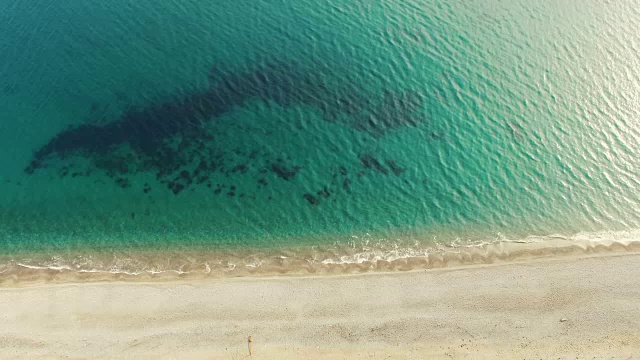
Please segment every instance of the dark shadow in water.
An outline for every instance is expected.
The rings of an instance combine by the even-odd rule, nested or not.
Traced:
[[[360,130],[364,130],[376,135],[382,135],[387,131],[405,126],[415,126],[419,124],[421,120],[417,115],[422,103],[421,97],[416,92],[405,91],[397,93],[385,91],[382,100],[379,104],[375,104],[365,115],[357,119],[355,123],[355,127]]]
[[[208,88],[183,94],[139,108],[129,108],[119,118],[104,125],[89,123],[67,129],[59,133],[35,153],[25,172],[30,174],[55,162],[77,156],[86,158],[98,169],[102,170],[120,186],[126,188],[131,186],[126,176],[140,172],[154,172],[158,180],[176,195],[197,185],[207,186],[216,194],[221,194],[225,185],[213,184],[211,178],[215,172],[231,178],[248,173],[256,175],[255,181],[261,188],[269,185],[264,176],[269,173],[285,181],[291,181],[302,170],[302,166],[279,158],[273,159],[266,156],[268,149],[224,149],[217,142],[227,134],[224,127],[205,127],[206,124],[250,100],[259,100],[285,107],[302,104],[318,108],[326,121],[344,121],[356,130],[368,132],[374,136],[382,136],[385,132],[405,126],[416,126],[419,122],[418,113],[422,104],[420,93],[407,91],[397,93],[386,91],[377,103],[348,81],[337,88],[325,84],[327,69],[316,65],[311,72],[284,62],[273,62],[258,67],[253,71],[245,73],[227,73],[215,67],[210,70]],[[363,166],[384,174],[392,173],[400,177],[404,169],[387,160],[388,168],[369,155],[359,158]],[[315,194],[304,194],[304,198],[313,206],[332,195],[326,186]],[[342,166],[338,172],[341,179],[336,188],[349,193],[352,180],[347,177],[347,170]],[[64,162],[66,170],[58,175],[62,177],[69,175],[69,165]],[[230,191],[224,190],[228,196],[236,196],[235,184]],[[72,172],[79,176],[88,176],[92,171]],[[146,194],[152,190],[148,183],[141,190]],[[97,110],[100,106],[93,104],[91,108]]]

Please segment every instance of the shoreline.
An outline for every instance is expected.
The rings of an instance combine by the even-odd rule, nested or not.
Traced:
[[[629,254],[640,253],[640,241],[633,231],[628,237],[611,235],[601,238],[532,237],[522,241],[504,241],[486,244],[459,246],[420,244],[411,247],[401,248],[390,245],[385,248],[372,246],[359,248],[346,246],[339,248],[303,247],[267,250],[246,249],[232,252],[196,252],[158,252],[81,254],[31,256],[25,259],[8,256],[0,256],[0,287],[19,287],[34,284],[60,283],[127,282],[155,282],[227,278],[248,278],[330,276],[349,274],[400,272],[447,268],[464,268],[477,265],[504,264],[533,261],[540,259],[583,257],[602,254]]]
[[[608,253],[418,271],[352,274],[343,276],[265,277],[248,277],[156,282],[116,282],[49,284],[0,289],[0,310],[5,316],[5,326],[0,332],[0,357],[39,356],[95,358],[203,358],[254,359],[388,358],[470,358],[576,356],[628,356],[640,353],[640,265],[640,253]],[[253,357],[248,357],[247,336],[253,336]]]

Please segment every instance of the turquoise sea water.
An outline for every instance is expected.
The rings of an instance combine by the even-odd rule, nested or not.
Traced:
[[[634,1],[434,1],[430,0],[348,1],[193,0],[156,2],[141,0],[65,2],[40,0],[36,1],[0,1],[0,252],[16,261],[34,252],[60,258],[76,252],[132,255],[136,251],[221,251],[225,249],[280,249],[374,242],[384,248],[407,244],[456,241],[469,242],[609,231],[633,231],[640,228],[640,40],[636,27],[640,13]]]

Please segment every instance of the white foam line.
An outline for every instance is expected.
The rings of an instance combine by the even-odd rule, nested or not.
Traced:
[[[43,266],[31,265],[20,263],[16,263],[18,266],[30,269],[37,270],[72,271],[83,273],[99,273],[120,274],[135,275],[139,275],[143,272],[130,272],[122,270],[118,270],[114,269],[110,270],[88,269],[74,269],[69,266]],[[144,271],[144,272],[152,274],[175,273],[180,275],[185,274],[189,274],[193,272],[178,270],[148,270]],[[207,274],[211,271],[207,264]],[[5,272],[8,270],[4,270],[0,274]]]
[[[450,259],[454,261],[474,261],[474,257],[487,258],[518,256],[525,256],[529,253],[535,256],[536,254],[551,255],[577,249],[587,252],[603,250],[602,247],[615,249],[615,245],[628,248],[631,244],[640,245],[640,230],[629,231],[588,233],[579,233],[573,236],[554,234],[547,236],[529,236],[523,239],[512,240],[499,236],[500,240],[485,241],[468,244],[461,244],[457,241],[447,244],[436,242],[423,244],[416,242],[414,246],[404,247],[382,239],[377,243],[383,246],[378,248],[367,245],[360,248],[359,252],[348,254],[339,254],[339,247],[328,253],[317,252],[317,246],[310,247],[314,250],[303,258],[298,259],[282,255],[277,255],[270,258],[278,261],[277,266],[285,266],[284,260],[291,259],[294,264],[296,260],[306,261],[308,264],[320,266],[370,264],[374,267],[377,262],[394,262],[409,259],[422,259],[428,262],[434,260],[440,262]],[[88,260],[81,263],[73,262],[69,265],[65,265],[65,260],[58,255],[49,259],[50,265],[31,265],[34,259],[25,259],[20,262],[11,261],[15,266],[36,270],[66,271],[84,273],[95,273],[137,275],[146,274],[156,275],[167,273],[182,275],[196,273],[210,274],[214,271],[208,262],[201,263],[202,269],[191,271],[183,271],[182,268],[162,270],[152,266],[146,266],[136,271],[127,271],[115,264],[103,270],[99,265],[92,269],[86,269],[92,263]],[[244,268],[254,270],[271,263],[257,255],[243,258]],[[237,264],[228,260],[222,260],[218,262],[223,272],[232,272],[237,269]],[[0,274],[10,272],[11,268],[4,268]],[[127,264],[131,261],[118,261],[120,265]],[[348,249],[358,248],[354,242]],[[134,265],[139,262],[132,260]]]

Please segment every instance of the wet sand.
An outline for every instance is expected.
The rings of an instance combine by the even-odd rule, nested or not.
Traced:
[[[321,359],[328,358],[347,359],[486,358],[612,357],[629,357],[640,353],[640,255],[635,253],[544,259],[490,265],[402,272],[306,277],[256,277],[154,282],[111,282],[32,285],[0,288],[0,358],[122,358],[149,359],[170,358],[199,359]],[[247,336],[252,336],[252,357],[248,350]]]

